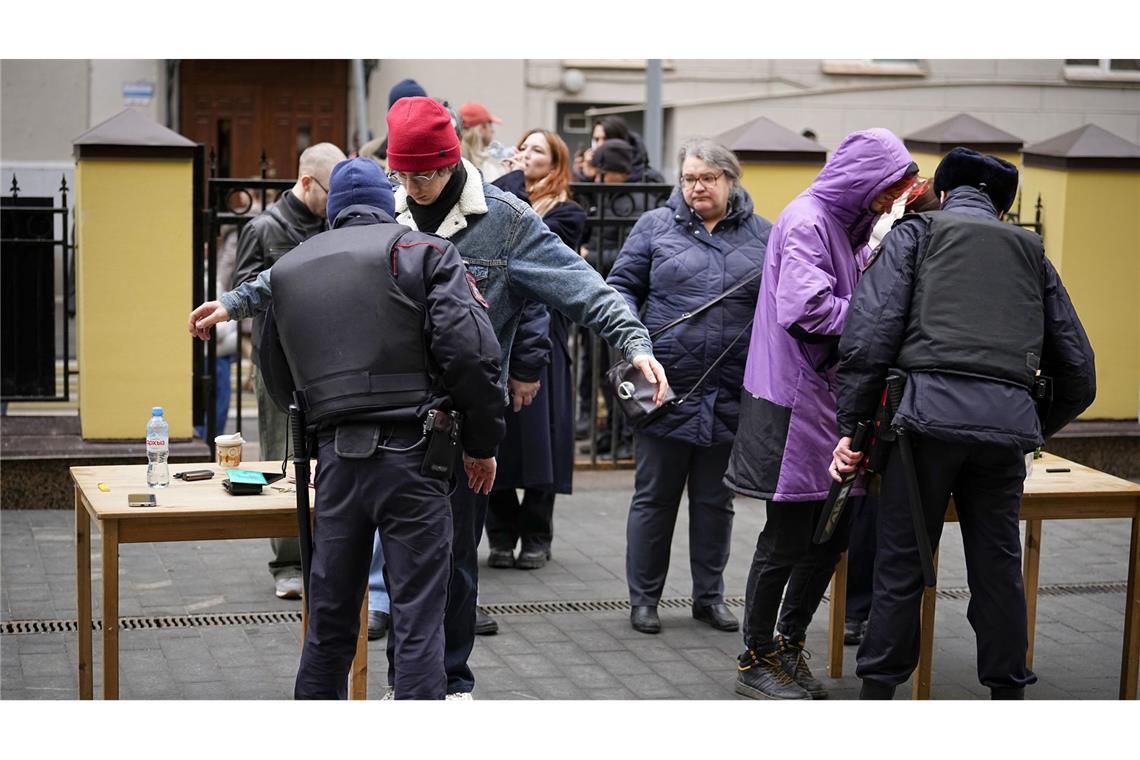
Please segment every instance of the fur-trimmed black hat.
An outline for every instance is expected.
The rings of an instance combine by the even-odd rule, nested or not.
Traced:
[[[1009,210],[1015,199],[1018,186],[1018,170],[1014,165],[996,156],[986,155],[965,147],[954,147],[941,161],[934,174],[934,190],[937,195],[960,186],[968,186],[980,189],[989,196],[998,211],[1003,213]]]

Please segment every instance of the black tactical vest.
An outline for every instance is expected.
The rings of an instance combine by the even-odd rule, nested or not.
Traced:
[[[396,224],[373,224],[336,229],[313,237],[274,265],[272,277],[273,305],[281,344],[311,425],[326,419],[417,406],[425,401],[434,387],[434,369],[426,346],[426,309],[401,291],[391,273],[391,248],[408,229]]]
[[[928,225],[925,248],[919,252],[910,312],[897,365],[906,370],[931,370],[964,373],[997,379],[1029,387],[1038,368],[1044,333],[1044,251],[1040,236],[994,218],[987,218],[946,211],[920,213]]]

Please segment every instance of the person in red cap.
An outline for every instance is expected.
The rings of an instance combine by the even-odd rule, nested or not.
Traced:
[[[389,177],[396,185],[395,211],[400,224],[450,240],[461,253],[471,294],[486,308],[502,352],[500,380],[516,411],[533,403],[539,385],[507,377],[512,343],[526,300],[540,302],[593,331],[615,348],[655,386],[654,400],[661,406],[669,388],[664,369],[654,357],[648,331],[630,310],[624,298],[576,253],[564,245],[524,201],[483,181],[474,165],[462,159],[459,141],[446,107],[428,97],[407,97],[396,102],[387,115]],[[488,498],[459,480],[451,498],[453,519],[452,568],[444,624],[448,699],[470,699],[475,679],[467,663],[476,633],[477,545],[483,531]],[[266,270],[255,280],[223,295],[221,301],[202,304],[191,315],[191,331],[202,337],[218,321],[249,316],[269,308],[272,297],[271,269]],[[489,483],[494,478],[494,465],[486,460],[464,458],[463,466],[470,481]],[[390,665],[389,682],[396,676]],[[389,663],[393,660],[389,636]]]
[[[539,385],[506,377],[517,324],[527,299],[542,303],[599,334],[656,384],[659,404],[668,386],[663,367],[653,356],[648,332],[616,291],[605,283],[599,274],[546,227],[541,218],[524,201],[485,182],[472,162],[461,159],[460,146],[445,109],[430,98],[414,97],[398,101],[388,113],[388,161],[395,183],[397,221],[416,230],[434,233],[454,243],[467,266],[472,289],[488,304],[489,316],[503,351],[503,377],[516,410],[532,402]],[[467,662],[475,640],[477,573],[477,544],[483,530],[488,498],[460,483],[451,497],[454,519],[453,570],[445,619],[445,658],[449,698],[469,699],[476,682]]]
[[[484,105],[473,100],[460,106],[459,113],[463,123],[461,151],[463,158],[469,161],[478,168],[486,182],[493,182],[509,170],[503,161],[513,154],[513,149],[494,140],[494,124],[502,123],[502,119],[492,115]]]

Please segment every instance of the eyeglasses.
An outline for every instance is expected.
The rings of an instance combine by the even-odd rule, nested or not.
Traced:
[[[432,181],[438,175],[439,169],[428,175],[410,175],[400,172],[391,172],[386,176],[394,183],[406,186],[410,183],[421,187]]]
[[[310,179],[314,182],[324,191],[327,196],[329,192],[328,188],[323,185],[316,177],[310,175]]]
[[[694,188],[698,183],[706,187],[712,187],[725,172],[718,173],[707,173],[697,176],[685,175],[681,177],[681,184],[683,188],[688,189]]]

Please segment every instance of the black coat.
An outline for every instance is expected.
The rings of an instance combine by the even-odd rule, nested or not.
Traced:
[[[538,487],[549,488],[558,493],[571,493],[574,456],[571,361],[567,344],[571,322],[559,312],[550,312],[543,304],[527,302],[512,346],[510,376],[527,382],[540,381],[540,389],[533,403],[516,414],[509,408],[506,414],[506,434],[500,445],[495,489]],[[572,250],[578,250],[585,225],[585,212],[575,202],[556,204],[543,218],[544,223]],[[522,172],[517,170],[500,177],[493,184],[529,203]]]
[[[1086,333],[1052,263],[1042,257],[1043,316],[1044,336],[1040,366],[1041,373],[1054,379],[1054,401],[1044,419],[1039,420],[1027,388],[981,377],[944,372],[912,372],[896,419],[905,429],[934,438],[954,441],[1013,445],[1029,452],[1087,408],[1095,398],[1094,355]],[[904,337],[915,280],[916,262],[924,247],[925,222],[919,217],[905,217],[889,232],[854,292],[839,345],[840,361],[837,384],[839,435],[850,435],[858,421],[871,417],[877,405],[887,370],[893,366]],[[975,188],[959,187],[949,194],[942,209],[962,214],[994,217],[994,207],[988,196]]]

